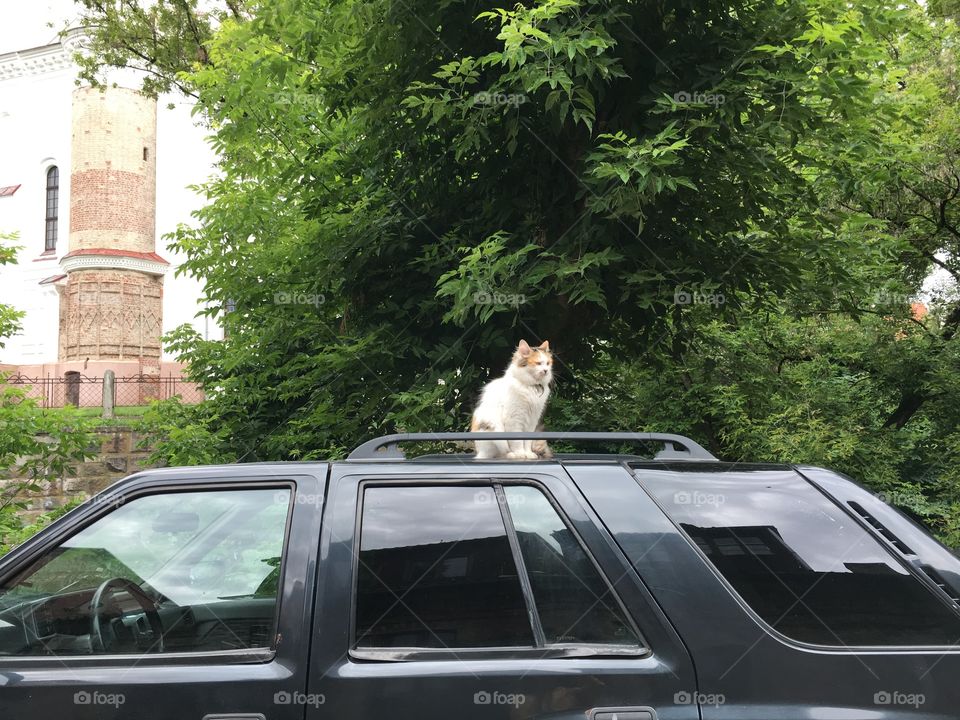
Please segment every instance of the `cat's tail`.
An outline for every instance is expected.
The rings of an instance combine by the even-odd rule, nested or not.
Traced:
[[[553,457],[553,453],[546,440],[534,440],[531,444],[531,450],[541,459],[550,459]],[[536,427],[536,432],[545,432],[545,425],[541,423]]]

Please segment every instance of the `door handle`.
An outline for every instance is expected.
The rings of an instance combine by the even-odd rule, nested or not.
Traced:
[[[216,714],[208,714],[203,717],[203,720],[266,720],[265,715],[258,713],[246,714],[248,713],[226,714],[214,713]]]
[[[595,708],[589,712],[590,720],[656,720],[656,713],[653,708],[647,707],[627,707],[623,708]]]

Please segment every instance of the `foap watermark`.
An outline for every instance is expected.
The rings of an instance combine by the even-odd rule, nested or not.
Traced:
[[[319,97],[309,93],[290,91],[281,91],[276,94],[276,100],[278,104],[305,107],[317,107],[321,105],[321,101]]]
[[[526,304],[527,300],[524,294],[479,291],[473,294],[474,303],[480,305],[502,305],[516,307]]]
[[[280,291],[273,294],[274,304],[279,305],[310,305],[317,307],[325,303],[325,296],[321,293],[309,293]]]
[[[725,504],[725,496],[721,494],[715,493],[704,492],[697,490],[695,491],[680,491],[675,493],[673,497],[674,504],[698,507],[706,506],[719,507]]]
[[[322,506],[324,497],[320,494],[313,494],[297,492],[293,494],[293,500],[295,504],[315,506],[318,507]],[[274,502],[278,504],[286,504],[290,498],[290,492],[281,490],[276,492],[274,496]]]
[[[698,288],[687,288],[683,286],[676,286],[673,297],[675,305],[708,305],[716,307],[725,304],[726,300],[724,293],[716,292],[709,288],[704,287]]]
[[[917,495],[896,491],[884,491],[873,494],[876,498],[885,503],[894,506],[909,506],[917,500]]]
[[[506,496],[498,494],[489,490],[478,490],[474,495],[474,502],[481,505],[499,504],[507,502]],[[523,505],[526,501],[526,496],[519,494],[514,494],[508,502],[512,505]]]
[[[710,105],[717,107],[725,103],[725,95],[719,93],[707,92],[698,92],[678,91],[673,96],[674,102],[679,105]]]
[[[121,693],[106,693],[98,691],[79,691],[74,694],[73,701],[75,705],[111,706],[115,708],[118,708],[125,703],[125,695]]]
[[[718,693],[704,693],[697,691],[681,691],[674,694],[674,705],[694,705],[718,707],[726,703],[724,694]]]
[[[316,708],[326,703],[324,694],[309,693],[280,691],[274,694],[273,701],[275,705],[291,705],[304,706],[308,705]]]
[[[121,507],[125,501],[125,497],[116,495],[100,496],[99,495],[93,497],[88,500],[89,503],[96,506],[104,506],[115,509]]]
[[[915,296],[907,293],[899,293],[884,289],[880,289],[872,296],[872,303],[877,306],[884,306],[888,307],[897,306],[910,305],[918,301]]]
[[[494,106],[508,106],[516,108],[528,101],[527,95],[522,94],[482,91],[474,94],[473,101],[473,105]]]
[[[875,94],[873,98],[873,103],[879,105],[886,104],[901,103],[916,102],[915,96],[905,92],[901,89],[900,91],[880,91]]]
[[[525,695],[517,693],[505,693],[497,691],[479,691],[473,695],[473,701],[475,705],[486,705],[509,706],[517,708],[525,703]]]
[[[875,705],[882,706],[906,706],[918,708],[925,703],[925,695],[920,693],[907,693],[899,691],[880,691],[874,694],[873,701]]]

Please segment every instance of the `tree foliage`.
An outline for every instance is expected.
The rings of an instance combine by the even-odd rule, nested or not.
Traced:
[[[244,18],[246,3],[241,0],[227,0],[221,3],[197,0],[162,0],[158,2],[140,3],[127,0],[76,0],[80,13],[79,27],[84,31],[83,49],[76,54],[80,81],[96,86],[109,84],[110,71],[120,68],[139,71],[143,79],[141,88],[146,94],[155,95],[175,89],[192,95],[188,85],[178,80],[177,74],[190,71],[195,65],[209,62],[207,47],[217,26],[226,18]]]
[[[28,507],[30,496],[44,493],[49,483],[54,483],[72,474],[75,463],[89,457],[92,439],[90,422],[81,418],[73,408],[48,410],[42,408],[21,389],[0,382],[0,489],[0,554],[6,552],[11,545],[24,539],[22,511]],[[0,348],[6,337],[18,330],[22,312],[0,303]],[[15,262],[15,248],[0,245],[0,264]],[[0,235],[0,240],[14,240],[12,235]],[[0,373],[0,381],[6,378]]]
[[[957,327],[960,311],[955,295],[937,297],[927,317],[913,317],[911,303],[932,266],[958,278],[956,30],[947,9],[882,1],[854,4],[832,0],[767,0],[741,5],[707,1],[539,0],[517,4],[412,0],[277,0],[202,14],[189,2],[112,13],[88,2],[97,31],[88,68],[133,63],[155,36],[162,47],[148,54],[154,73],[192,93],[220,158],[219,174],[203,186],[209,202],[172,240],[188,259],[181,270],[205,279],[207,296],[229,336],[223,342],[204,341],[186,328],[167,338],[208,392],[207,405],[188,420],[213,434],[217,457],[236,459],[328,457],[383,431],[462,429],[482,381],[501,368],[517,338],[550,339],[561,363],[557,399],[547,420],[555,428],[686,430],[727,458],[823,462],[892,492],[956,541]],[[206,22],[199,33],[181,24],[183,11]],[[161,436],[174,441],[177,424],[156,421]]]
[[[4,347],[5,339],[19,330],[23,313],[8,305],[0,304],[0,348]],[[0,266],[16,263],[16,255],[18,247],[12,244],[17,241],[17,235],[9,233],[0,233]]]

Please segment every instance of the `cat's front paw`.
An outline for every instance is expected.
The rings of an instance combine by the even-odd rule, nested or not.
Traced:
[[[505,457],[509,459],[526,460],[536,460],[539,456],[534,452],[526,450],[520,450],[516,451],[511,451],[507,453]]]

